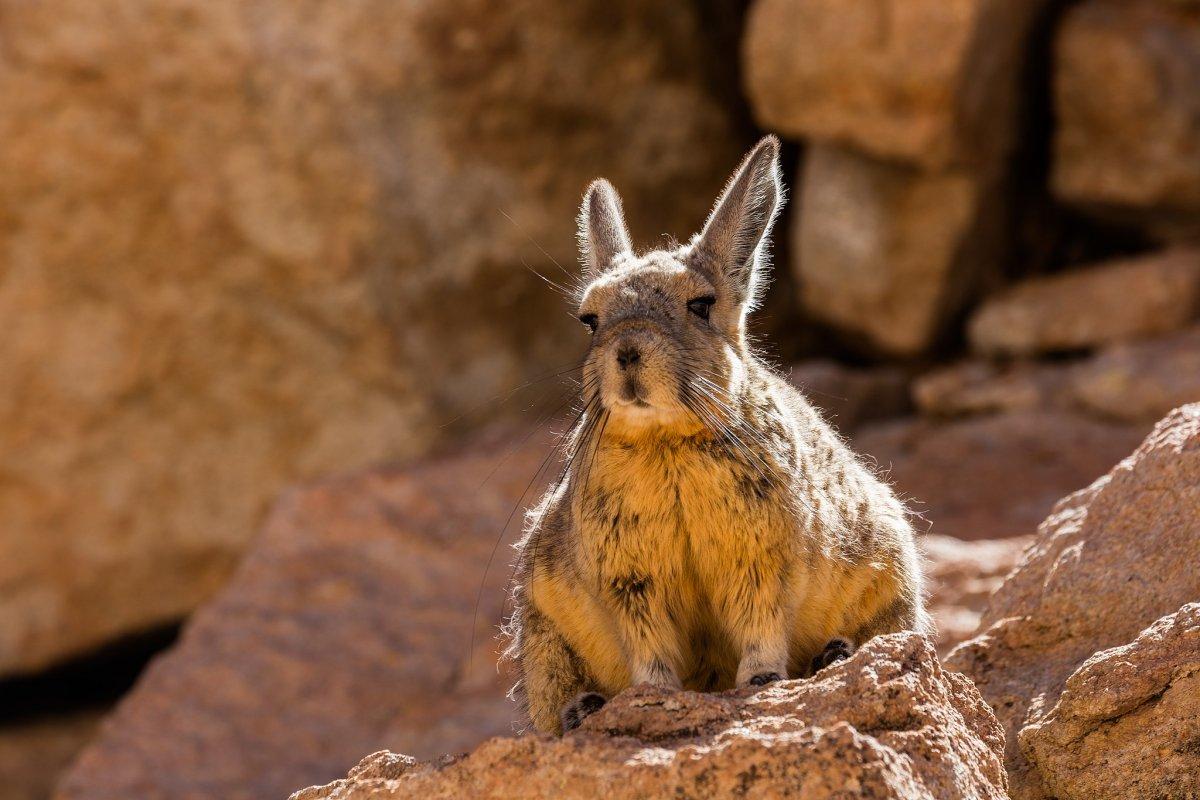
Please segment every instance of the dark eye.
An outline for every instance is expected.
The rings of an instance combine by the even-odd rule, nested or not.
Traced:
[[[598,317],[594,314],[584,314],[579,317],[580,322],[589,328],[592,333],[596,332],[598,325]]]
[[[688,302],[687,306],[690,312],[705,320],[709,319],[711,306],[717,301],[714,296],[705,296],[692,299]]]

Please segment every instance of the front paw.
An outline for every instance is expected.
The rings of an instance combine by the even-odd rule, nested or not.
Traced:
[[[821,653],[814,657],[811,665],[813,675],[826,667],[843,660],[849,659],[853,654],[855,649],[852,643],[844,638],[839,637],[831,640],[826,644]]]
[[[560,719],[562,730],[564,734],[579,727],[586,718],[601,709],[607,702],[606,698],[595,692],[586,692],[577,696],[563,707],[560,713]]]
[[[749,685],[754,686],[763,686],[770,683],[779,681],[784,679],[782,675],[776,672],[767,672],[753,675],[749,680]]]

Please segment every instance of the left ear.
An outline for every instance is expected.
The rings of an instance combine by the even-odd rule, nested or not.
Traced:
[[[719,273],[737,295],[740,303],[753,304],[761,276],[763,255],[774,220],[782,205],[782,190],[779,161],[779,140],[772,134],[762,139],[745,159],[726,187],[701,232],[694,241],[696,250],[710,267]]]

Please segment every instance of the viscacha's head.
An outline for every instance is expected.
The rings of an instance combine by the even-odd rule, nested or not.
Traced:
[[[633,250],[623,216],[621,201],[611,184],[601,178],[590,185],[582,203],[579,224],[585,284],[578,305],[579,320],[591,330],[591,345],[583,366],[583,398],[610,412],[605,425],[617,435],[634,436],[667,431],[686,433],[709,426],[708,415],[721,415],[745,379],[747,358],[746,318],[757,302],[765,280],[768,235],[782,202],[778,140],[770,135],[759,142],[732,177],[701,231],[687,245],[639,254]]]

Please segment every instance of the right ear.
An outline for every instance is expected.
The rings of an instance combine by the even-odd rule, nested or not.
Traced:
[[[623,216],[622,203],[616,191],[607,180],[597,179],[590,184],[585,194],[579,216],[579,238],[585,278],[589,281],[593,280],[609,268],[616,257],[632,252],[632,247]]]

